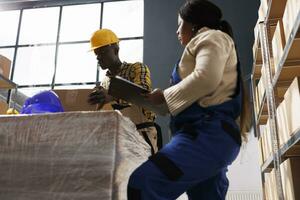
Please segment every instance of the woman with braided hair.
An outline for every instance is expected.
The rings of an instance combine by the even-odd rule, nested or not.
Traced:
[[[172,140],[156,154],[152,156],[132,173],[128,185],[128,200],[174,200],[185,192],[191,200],[224,200],[229,184],[226,176],[227,168],[236,158],[239,152],[243,136],[247,130],[250,118],[245,117],[247,105],[241,77],[241,72],[230,25],[222,19],[222,12],[217,6],[207,0],[189,0],[181,7],[179,12],[177,33],[179,41],[185,48],[180,60],[175,66],[171,78],[171,86],[164,90],[156,89],[145,97],[155,104],[165,104],[168,108],[171,117],[170,126],[172,134]]]

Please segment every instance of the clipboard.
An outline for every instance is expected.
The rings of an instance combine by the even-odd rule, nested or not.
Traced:
[[[165,115],[168,111],[168,109],[166,105],[154,105],[141,94],[145,94],[149,93],[149,91],[140,86],[125,79],[119,76],[112,76],[114,77],[110,77],[110,82],[108,90],[108,94],[118,99],[121,99],[134,104],[137,105],[161,115]]]

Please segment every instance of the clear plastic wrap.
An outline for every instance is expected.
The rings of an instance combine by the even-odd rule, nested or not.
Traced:
[[[132,122],[115,111],[107,111],[103,112],[76,112],[52,114],[32,115],[0,116],[0,200],[64,200],[66,199],[79,200],[89,199],[87,200],[126,199],[126,189],[128,178],[133,170],[150,156],[150,148],[136,130],[135,126]]]

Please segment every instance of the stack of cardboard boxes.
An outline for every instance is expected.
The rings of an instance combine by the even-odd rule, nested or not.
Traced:
[[[300,17],[300,0],[261,0],[261,5],[259,9],[259,21],[264,21],[267,25],[268,29],[271,58],[271,66],[273,74],[273,80],[278,81],[273,85],[269,85],[263,80],[264,72],[262,67],[260,80],[256,80],[257,84],[254,92],[256,105],[255,103],[256,116],[259,113],[263,103],[262,98],[265,92],[265,87],[273,87],[275,94],[275,99],[277,107],[276,113],[278,141],[280,148],[297,148],[293,146],[287,147],[289,145],[293,145],[294,141],[300,138],[294,138],[295,134],[299,135],[300,127],[300,36],[300,30],[298,22]],[[292,157],[286,156],[282,158],[282,162],[280,167],[281,171],[284,199],[293,200],[300,200],[300,194],[297,189],[300,185],[300,175],[299,171],[300,163],[300,154],[295,153]],[[259,146],[261,153],[261,158],[260,162],[262,166],[273,154],[271,131],[268,123],[266,123],[260,134],[259,142]],[[275,173],[274,169],[269,172],[265,173],[264,189],[265,199],[272,200],[278,199],[276,185]],[[253,52],[260,52],[257,40],[259,39],[257,26],[254,31],[256,39],[253,48]],[[255,58],[261,59],[261,55],[255,55]]]

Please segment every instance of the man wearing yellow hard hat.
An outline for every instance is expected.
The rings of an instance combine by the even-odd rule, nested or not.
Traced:
[[[98,104],[101,108],[105,104],[110,103],[113,108],[120,111],[125,116],[129,117],[136,125],[137,129],[151,147],[152,154],[157,152],[161,145],[161,137],[157,138],[158,136],[156,127],[158,126],[154,122],[155,117],[154,113],[136,105],[124,101],[120,99],[115,99],[107,94],[109,82],[109,77],[118,75],[132,82],[141,86],[148,91],[152,90],[150,74],[149,68],[144,64],[139,62],[131,63],[121,62],[119,56],[119,39],[114,32],[108,29],[101,29],[94,32],[90,40],[91,49],[95,54],[99,64],[102,69],[108,69],[105,79],[101,82],[101,86],[95,88],[95,89],[89,96],[89,104]]]

